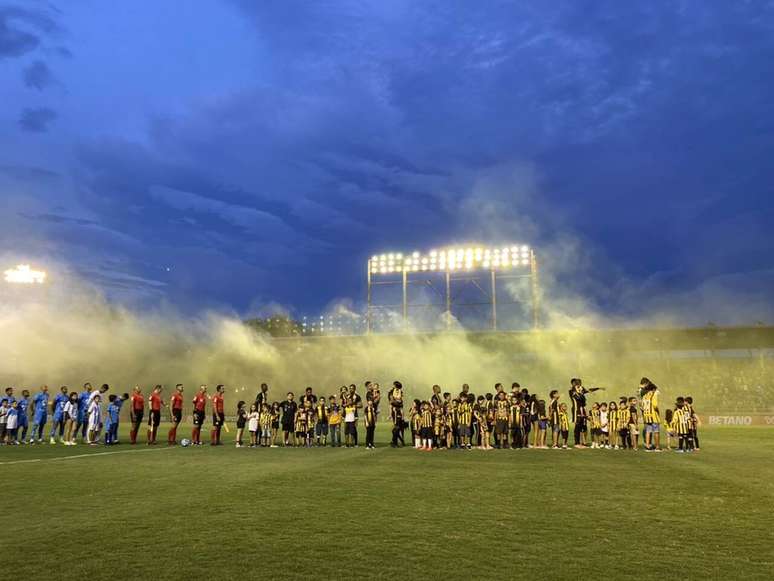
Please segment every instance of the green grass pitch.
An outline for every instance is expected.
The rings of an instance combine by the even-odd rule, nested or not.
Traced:
[[[774,568],[774,430],[763,428],[706,428],[701,431],[702,451],[691,455],[598,450],[442,451],[430,453],[387,447],[387,426],[380,427],[378,449],[236,449],[232,445],[192,449],[120,445],[111,449],[41,445],[0,448],[0,460],[5,506],[2,528],[4,570],[19,579],[334,579],[338,578],[431,579],[704,579],[725,578],[770,579]]]

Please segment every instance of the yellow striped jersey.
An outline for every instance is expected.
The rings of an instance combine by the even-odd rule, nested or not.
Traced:
[[[559,409],[559,426],[561,431],[569,431],[569,417],[567,412]]]
[[[643,396],[641,404],[642,405],[643,421],[646,423],[659,423],[661,422],[658,406],[658,390],[646,392]]]

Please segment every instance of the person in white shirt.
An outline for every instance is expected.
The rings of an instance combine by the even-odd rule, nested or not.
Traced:
[[[248,416],[248,429],[250,433],[251,442],[250,447],[258,447],[258,431],[259,427],[260,413],[258,412],[256,404],[252,404]]]
[[[88,441],[89,445],[98,445],[98,435],[101,428],[102,417],[101,416],[101,397],[98,393],[91,401],[88,408]]]
[[[62,409],[62,420],[64,427],[64,438],[61,442],[65,445],[76,445],[76,434],[73,429],[77,420],[78,412],[78,392],[71,392],[68,399],[65,403]]]

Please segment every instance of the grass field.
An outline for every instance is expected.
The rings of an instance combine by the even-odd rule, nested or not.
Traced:
[[[4,567],[14,578],[95,579],[347,578],[470,579],[511,578],[583,579],[674,579],[721,578],[771,579],[774,566],[774,430],[765,428],[703,428],[701,452],[691,455],[595,450],[450,451],[426,453],[408,449],[295,449],[175,448],[120,445],[109,449],[42,445],[0,448],[0,464],[5,504],[1,535]],[[379,433],[382,444],[388,439],[386,430]]]

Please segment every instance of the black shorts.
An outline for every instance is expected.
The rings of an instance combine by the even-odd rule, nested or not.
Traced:
[[[140,410],[141,411],[134,411],[134,422],[139,425],[142,421],[144,416],[144,411]]]
[[[285,432],[293,432],[294,430],[293,422],[292,421],[288,421],[288,422],[283,421],[282,424],[282,430]]]
[[[345,425],[345,429],[344,431],[345,435],[353,435],[357,434],[357,423],[355,422],[346,422]]]
[[[172,416],[175,423],[180,423],[182,420],[182,409],[173,409],[172,412]]]
[[[499,419],[501,420],[497,420],[495,425],[496,433],[500,435],[504,435],[508,433],[508,421],[503,419]]]
[[[201,427],[203,424],[205,419],[205,415],[204,411],[198,411],[194,410],[193,413],[193,425],[196,427]]]
[[[433,428],[429,427],[421,427],[419,431],[420,437],[420,438],[425,439],[432,439],[433,437]]]
[[[213,414],[213,426],[216,427],[221,427],[225,422],[225,414],[221,413],[219,414]]]
[[[238,429],[244,429],[244,428],[246,424],[246,420],[243,418],[239,418],[236,423],[237,430]]]
[[[161,413],[158,411],[150,410],[148,425],[154,427],[158,427],[160,423]]]

